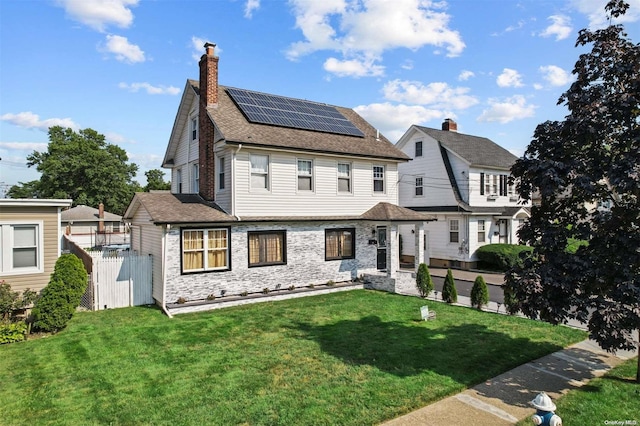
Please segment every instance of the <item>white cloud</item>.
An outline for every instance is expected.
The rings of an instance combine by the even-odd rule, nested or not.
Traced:
[[[60,126],[70,128],[77,130],[79,129],[79,125],[69,118],[52,118],[41,120],[39,116],[28,110],[27,112],[21,112],[16,114],[8,113],[0,116],[0,120],[5,121],[20,127],[28,129],[38,129],[46,132],[51,126]]]
[[[33,151],[43,151],[47,150],[48,143],[31,142],[0,142],[0,148],[17,151],[28,151],[29,153]]]
[[[523,85],[522,80],[521,82],[522,77],[517,71],[509,68],[504,68],[502,73],[497,78],[496,82],[499,87],[522,87]]]
[[[490,108],[483,110],[482,114],[478,117],[477,121],[482,122],[497,122],[504,124],[516,120],[534,116],[535,110],[537,107],[535,105],[527,104],[526,99],[520,95],[516,95],[501,101],[495,98],[490,98],[488,101]]]
[[[563,86],[574,80],[571,74],[563,69],[557,66],[553,65],[548,66],[543,66],[539,67],[539,71],[543,74],[543,78],[550,84],[553,86]]]
[[[608,1],[606,0],[572,0],[571,3],[574,8],[588,17],[589,21],[588,27],[593,30],[606,27],[609,23],[604,8]],[[632,23],[640,20],[640,0],[625,0],[631,6],[624,15],[614,19],[614,24],[621,24]]]
[[[100,32],[104,32],[107,26],[111,25],[115,25],[121,28],[126,28],[130,27],[133,21],[133,15],[130,8],[137,5],[140,0],[57,0],[57,4],[63,7],[70,18],[88,26]]]
[[[190,46],[192,50],[192,57],[194,61],[199,62],[201,57],[205,52],[204,44],[210,42],[207,38],[195,36],[191,36]],[[216,44],[215,51],[215,55],[217,56],[224,51]]]
[[[393,80],[385,84],[383,88],[383,92],[386,99],[398,102],[423,105],[428,105],[434,108],[441,109],[465,109],[479,103],[476,98],[467,94],[470,89],[465,87],[450,87],[447,83],[441,82],[435,82],[425,85],[420,82],[412,81]]]
[[[553,22],[545,30],[540,33],[540,36],[545,37],[555,36],[556,41],[564,39],[568,37],[571,33],[573,29],[571,25],[571,21],[570,18],[564,15],[552,15],[547,18]]]
[[[326,60],[323,66],[325,70],[340,77],[349,76],[358,78],[359,77],[380,76],[384,75],[384,66],[374,64],[374,59],[361,59],[341,60],[331,57]]]
[[[136,153],[126,152],[130,163],[134,163],[138,165],[139,169],[137,175],[141,176],[144,180],[144,172],[150,169],[159,169],[161,166],[163,158],[160,155],[147,153]]]
[[[245,10],[244,14],[245,18],[252,18],[253,12],[255,10],[259,9],[260,7],[260,0],[247,0],[245,4]]]
[[[118,61],[130,63],[145,62],[145,54],[137,45],[129,43],[128,39],[126,37],[115,35],[106,35],[106,44],[104,50],[115,55],[115,56]]]
[[[175,95],[179,94],[181,90],[179,88],[172,86],[154,86],[146,82],[128,84],[121,81],[118,86],[119,88],[127,90],[131,92],[137,92],[141,89],[152,95],[163,94]]]
[[[423,124],[433,119],[440,119],[454,115],[449,112],[445,112],[416,105],[396,105],[386,102],[358,106],[353,109],[375,127],[392,142],[396,142],[412,124]]]
[[[412,70],[414,67],[414,65],[413,61],[408,59],[409,60],[406,60],[400,65],[402,69],[408,70]]]
[[[465,81],[472,77],[475,77],[475,73],[471,71],[467,70],[464,70],[459,74],[458,79],[460,81]]]
[[[315,2],[304,0],[291,0],[293,12],[296,18],[296,27],[302,31],[305,40],[292,43],[286,53],[289,60],[296,60],[305,55],[316,51],[327,50],[339,52],[343,55],[343,59],[334,61],[346,62],[358,58],[374,58],[379,61],[383,52],[390,49],[405,48],[416,50],[429,44],[447,51],[447,56],[451,57],[460,55],[465,45],[459,32],[449,28],[450,15],[440,10],[446,6],[444,2],[434,2],[422,0],[398,0],[391,2],[384,0],[369,0],[358,2],[343,0],[325,0],[321,2]]]

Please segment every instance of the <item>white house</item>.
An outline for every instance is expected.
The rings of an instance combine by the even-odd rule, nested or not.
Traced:
[[[450,119],[445,119],[441,130],[412,125],[395,145],[413,160],[398,165],[400,206],[437,216],[437,221],[426,223],[425,234],[427,256],[432,266],[472,268],[477,266],[476,250],[483,245],[493,243],[518,244],[517,229],[530,215],[530,204],[523,203],[515,191],[514,185],[509,182],[510,170],[517,157],[487,138],[457,133],[457,123]],[[403,246],[404,261],[412,263],[414,254],[412,243]],[[407,227],[400,227],[403,240],[412,238],[411,229]]]
[[[172,193],[137,193],[123,217],[131,226],[131,249],[141,254],[151,254],[154,258],[153,296],[157,303],[170,310],[177,300],[196,301],[223,296],[261,293],[265,289],[299,287],[352,280],[363,276],[385,288],[394,287],[399,263],[397,228],[400,223],[413,223],[418,248],[422,245],[424,215],[397,206],[398,164],[410,159],[352,109],[218,85],[218,61],[213,44],[206,43],[206,53],[200,58],[200,81],[187,80],[164,158],[163,167],[171,169]]]

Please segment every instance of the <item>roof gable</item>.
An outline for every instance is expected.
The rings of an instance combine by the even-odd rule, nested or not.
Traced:
[[[496,168],[508,170],[516,161],[517,157],[499,145],[487,138],[469,135],[464,134],[452,131],[445,131],[419,126],[414,127],[439,142],[441,146],[454,153],[472,166]]]
[[[151,192],[147,193],[136,193],[125,214],[123,219],[132,219],[138,209],[142,207],[146,210],[154,224],[160,224],[220,222],[233,222],[237,220],[235,217],[228,214],[215,203],[206,201],[197,194],[173,194],[169,192]]]
[[[172,166],[172,162],[175,157],[180,141],[180,136],[184,127],[188,125],[189,117],[191,110],[191,106],[198,95],[199,91],[197,82],[193,80],[187,80],[179,105],[172,129],[169,141],[162,164],[162,167],[168,168]]]

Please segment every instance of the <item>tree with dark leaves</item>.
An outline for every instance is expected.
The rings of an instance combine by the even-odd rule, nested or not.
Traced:
[[[27,158],[29,168],[35,166],[41,174],[40,180],[28,182],[11,188],[8,195],[12,197],[31,198],[51,198],[72,199],[74,205],[98,206],[102,201],[106,210],[118,214],[123,214],[135,192],[141,189],[139,184],[133,180],[137,171],[137,165],[128,163],[128,156],[122,148],[106,142],[104,136],[92,129],[75,130],[58,126],[54,126],[49,129],[49,144],[46,152],[33,151]]]
[[[564,121],[547,121],[537,126],[533,138],[524,155],[511,169],[522,199],[529,200],[533,191],[539,190],[541,205],[532,207],[532,216],[519,232],[520,239],[534,248],[534,252],[506,275],[506,290],[512,294],[509,310],[522,312],[530,318],[539,318],[558,325],[574,318],[588,324],[590,335],[605,350],[633,349],[638,344],[640,324],[640,45],[629,41],[622,25],[614,25],[615,19],[625,14],[629,6],[623,0],[612,0],[604,7],[611,24],[602,30],[580,30],[576,46],[592,45],[592,50],[579,56],[573,71],[576,80],[560,98],[557,104],[565,104],[569,111]],[[584,242],[574,254],[566,250],[568,241],[576,239]],[[636,379],[640,383],[640,367]]]

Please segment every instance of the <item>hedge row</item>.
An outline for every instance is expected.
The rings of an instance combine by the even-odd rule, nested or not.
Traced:
[[[522,262],[522,256],[532,253],[533,248],[528,246],[507,244],[489,244],[481,247],[475,252],[480,262],[480,268],[501,271],[506,271],[519,264]]]

